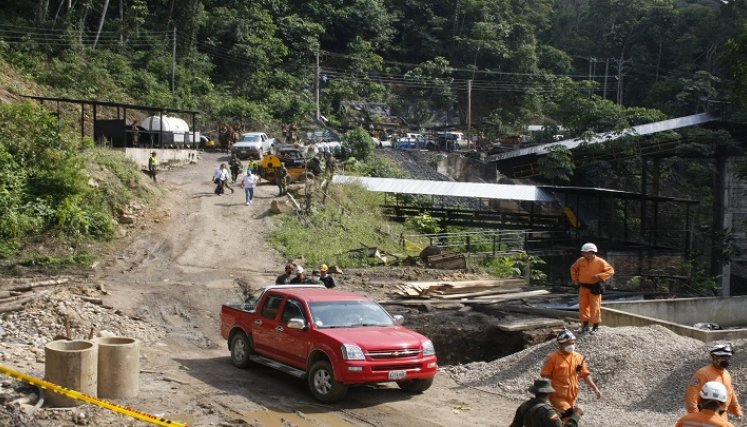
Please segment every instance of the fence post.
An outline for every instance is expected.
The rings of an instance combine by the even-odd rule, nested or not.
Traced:
[[[492,237],[492,254],[494,258],[496,254],[496,234],[494,233]]]

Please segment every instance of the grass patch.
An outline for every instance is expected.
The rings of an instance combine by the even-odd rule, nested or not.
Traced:
[[[389,253],[401,253],[398,237],[403,230],[403,225],[390,222],[380,214],[379,206],[383,201],[383,194],[369,192],[358,186],[352,185],[329,185],[326,205],[322,206],[315,198],[316,207],[303,219],[294,214],[283,215],[276,217],[279,223],[276,231],[269,236],[269,242],[281,252],[286,259],[303,258],[306,265],[313,266],[324,263],[344,267],[361,267],[380,264],[379,259],[350,255],[350,251],[364,247],[376,247]]]

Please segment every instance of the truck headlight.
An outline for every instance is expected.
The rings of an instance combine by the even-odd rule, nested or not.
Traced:
[[[432,342],[428,340],[423,343],[423,356],[431,356],[435,355],[435,349]]]
[[[365,356],[362,350],[359,346],[350,344],[343,344],[341,348],[343,360],[365,360]]]

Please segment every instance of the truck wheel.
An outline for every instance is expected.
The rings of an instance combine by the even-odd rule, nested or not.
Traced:
[[[331,403],[343,399],[347,392],[348,386],[335,380],[332,368],[329,362],[325,360],[321,360],[314,364],[308,374],[308,384],[313,396],[318,400],[325,403]]]
[[[232,339],[230,348],[231,352],[231,360],[234,365],[240,368],[246,368],[251,365],[250,357],[253,353],[251,343],[248,337],[242,332],[235,335]]]
[[[434,378],[432,377],[427,379],[419,379],[398,381],[397,383],[400,388],[405,391],[411,393],[421,393],[430,388],[433,382]]]

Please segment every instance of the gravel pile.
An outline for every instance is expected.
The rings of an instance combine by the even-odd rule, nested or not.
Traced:
[[[436,181],[454,181],[451,178],[438,172],[434,166],[443,155],[442,153],[423,150],[403,150],[391,148],[382,148],[376,152],[393,162],[400,168],[408,172],[413,179],[429,180]]]
[[[100,331],[106,330],[115,335],[136,338],[147,344],[154,342],[165,334],[162,329],[124,315],[117,310],[85,301],[72,289],[58,287],[39,291],[34,300],[25,306],[23,310],[6,313],[0,319],[0,342],[11,344],[19,344],[41,349],[56,337],[66,337],[72,339],[86,339]]]
[[[672,426],[684,412],[683,396],[692,373],[709,362],[708,345],[698,340],[680,336],[660,326],[638,327],[603,328],[599,334],[579,337],[578,352],[585,356],[593,377],[603,394],[602,401],[595,400],[592,392],[583,383],[577,404],[586,410],[582,423],[599,427],[648,426]],[[553,340],[497,360],[450,367],[446,369],[459,383],[515,399],[518,404],[532,395],[526,390],[538,376],[546,356],[558,347]],[[737,393],[747,394],[741,387],[747,384],[747,358],[743,353],[747,348],[747,344],[742,342],[735,345],[735,355],[730,369]],[[740,403],[747,404],[742,397]]]

